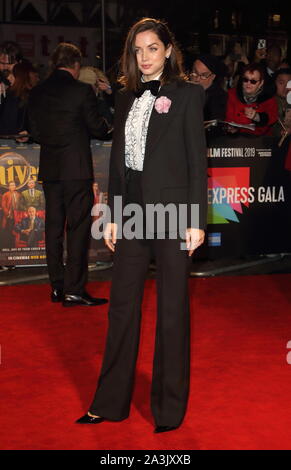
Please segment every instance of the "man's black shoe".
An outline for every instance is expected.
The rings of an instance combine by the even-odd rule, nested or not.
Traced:
[[[80,306],[97,306],[102,305],[108,303],[108,300],[103,298],[94,298],[92,297],[87,293],[86,292],[81,295],[77,295],[67,294],[64,296],[63,303],[64,308],[65,307]]]
[[[167,432],[174,430],[178,428],[178,426],[157,426],[154,431],[154,433],[158,433]]]
[[[63,292],[63,290],[59,289],[53,289],[51,293],[51,300],[53,303],[62,302],[64,297]]]
[[[87,414],[76,420],[76,423],[81,424],[98,424],[104,421],[105,419],[102,417],[92,417]]]

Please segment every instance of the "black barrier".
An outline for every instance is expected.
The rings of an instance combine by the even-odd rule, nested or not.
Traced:
[[[291,253],[290,175],[284,168],[286,148],[279,148],[272,138],[264,137],[240,137],[221,137],[212,142],[208,150],[208,175],[209,179],[208,196],[209,207],[208,216],[208,226],[205,245],[197,251],[196,258],[217,259],[232,256],[250,255],[274,253]],[[30,196],[28,187],[30,178],[36,179],[38,170],[39,145],[16,144],[10,141],[0,145],[0,265],[37,265],[46,263],[43,224],[45,216],[41,186],[37,182],[34,189],[38,195]],[[109,159],[111,142],[91,141],[95,180],[99,185],[95,189],[95,200],[92,212],[92,234],[98,220],[98,204],[107,202],[107,188]],[[110,254],[104,245],[103,239],[97,240],[92,237],[89,255],[89,262],[106,261],[110,260]],[[28,206],[35,206],[39,232],[29,240],[23,231],[29,222]],[[15,182],[15,191],[12,205],[9,187],[11,181]]]
[[[276,141],[270,137],[238,137],[221,137],[212,142],[208,150],[208,199],[209,205],[207,238],[206,243],[200,251],[199,255],[212,259],[222,258],[228,256],[254,255],[276,253],[291,253],[290,186],[291,181],[289,172],[284,169],[286,146],[279,148]]]

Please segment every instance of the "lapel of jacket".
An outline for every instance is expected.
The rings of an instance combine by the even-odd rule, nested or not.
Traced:
[[[125,123],[129,112],[135,99],[135,97],[134,93],[130,91],[126,91],[121,96],[120,109],[119,107],[120,113],[120,119],[118,123],[118,128],[123,129],[125,128]]]
[[[145,159],[151,158],[152,150],[154,149],[162,135],[166,130],[171,120],[174,116],[179,103],[176,98],[178,86],[176,82],[172,82],[172,83],[162,86],[157,96],[157,99],[162,96],[164,96],[171,100],[171,105],[169,109],[168,113],[158,113],[156,110],[154,105],[150,119],[148,129],[146,145],[145,154]]]
[[[116,158],[118,159],[121,171],[121,175],[125,173],[125,124],[130,110],[135,99],[135,95],[130,91],[124,91],[119,98],[118,114],[115,116],[114,139],[114,145],[117,151]]]

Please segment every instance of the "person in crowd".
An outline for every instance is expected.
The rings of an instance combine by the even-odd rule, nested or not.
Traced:
[[[100,139],[107,134],[111,127],[99,113],[95,95],[91,86],[78,81],[82,58],[80,49],[71,43],[60,43],[54,51],[51,58],[53,71],[50,76],[31,91],[29,102],[29,113],[31,132],[35,141],[41,143],[38,180],[43,182],[46,205],[46,221],[45,230],[47,262],[52,291],[50,299],[54,302],[62,302],[65,307],[80,305],[93,306],[104,304],[108,300],[91,297],[85,290],[88,271],[88,253],[91,223],[91,211],[93,204],[93,193],[92,189],[93,169],[90,141],[90,134]],[[63,261],[63,245],[65,232],[67,241],[67,258],[65,267]]]
[[[22,196],[23,210],[27,210],[29,208],[28,207],[32,206],[36,208],[36,210],[44,210],[44,197],[43,192],[35,188],[36,184],[34,178],[30,178],[27,184],[28,189],[22,191]]]
[[[145,277],[153,253],[156,258],[157,267],[158,305],[156,339],[152,384],[151,402],[157,433],[174,430],[181,425],[186,409],[189,384],[189,322],[188,273],[190,257],[198,246],[203,242],[207,205],[207,164],[205,138],[203,123],[204,89],[186,81],[181,66],[181,54],[171,33],[165,23],[156,19],[144,18],[133,25],[128,34],[123,54],[123,76],[121,80],[124,86],[116,98],[114,136],[110,164],[109,187],[109,206],[113,213],[113,220],[105,228],[105,243],[114,253],[114,267],[109,314],[109,327],[105,353],[97,390],[88,413],[80,418],[77,423],[97,424],[105,420],[120,421],[129,416],[139,339],[141,308]],[[175,208],[181,203],[189,213],[196,204],[199,212],[199,218],[182,222],[180,238],[172,225],[155,226],[146,214],[149,204],[159,204],[164,208],[171,202]],[[144,216],[137,224],[137,233],[127,237],[122,227],[118,226],[114,208],[115,196],[121,196],[124,204],[137,204]],[[182,249],[180,240],[186,237],[186,246]],[[124,236],[116,236],[120,228]]]
[[[222,82],[225,72],[225,67],[216,56],[208,54],[200,56],[194,61],[190,78],[193,83],[200,85],[204,88],[206,97],[204,109],[204,121],[219,120],[224,120],[225,116],[227,97],[227,92],[223,89]],[[215,126],[206,127],[206,135],[208,146],[212,139],[224,134],[223,127],[218,124]]]
[[[0,71],[7,70],[12,71],[15,65],[23,60],[23,54],[20,46],[16,43],[12,41],[4,41],[0,46]]]
[[[253,54],[253,58],[252,63],[257,63],[261,65],[264,69],[264,73],[265,89],[267,89],[270,94],[276,94],[276,87],[274,79],[274,75],[275,71],[281,67],[282,61],[282,51],[279,45],[275,43],[269,44],[268,47],[259,47],[259,43],[263,40],[258,40],[256,49]]]
[[[273,135],[277,137],[281,138],[285,131],[289,133],[291,132],[291,123],[290,106],[287,102],[287,96],[288,90],[287,85],[291,78],[291,68],[281,68],[283,69],[278,69],[274,76],[276,87],[276,99],[278,107],[278,119],[273,126]]]
[[[249,60],[243,47],[243,44],[241,40],[238,39],[231,44],[230,49],[225,58],[224,63],[227,69],[227,89],[232,88],[236,86],[240,75],[242,70],[245,66],[249,64]]]
[[[99,82],[97,73],[95,68],[87,66],[88,67],[82,67],[80,71],[79,80],[84,83],[91,85],[94,91],[98,105],[98,110],[100,115],[104,117],[109,123],[113,124],[113,114],[109,106],[105,100],[100,96]]]
[[[16,64],[22,61],[23,55],[20,46],[16,43],[12,41],[4,41],[0,46],[0,106],[5,100],[7,89],[14,83],[13,69]]]
[[[28,247],[32,247],[36,246],[39,241],[43,239],[44,235],[44,231],[45,225],[43,218],[37,216],[37,212],[35,207],[31,206],[27,210],[28,217],[23,217],[19,223],[14,226],[14,231],[20,234],[20,240],[25,241]]]
[[[31,90],[36,81],[31,79],[36,72],[35,68],[28,62],[21,62],[23,63],[16,64],[13,69],[14,81],[7,91],[6,98],[0,110],[0,134],[5,135],[12,135],[21,133],[23,134],[27,134],[29,129],[27,110],[28,97]],[[25,141],[25,138],[21,138],[17,141]]]
[[[221,85],[223,77],[224,68],[218,58],[209,54],[199,56],[194,62],[190,76],[193,83],[201,85],[205,91],[206,98],[204,110],[204,121],[218,119],[224,120],[225,114],[227,98],[227,94]]]
[[[266,67],[268,75],[272,77],[279,68],[281,66],[282,60],[282,52],[281,48],[278,44],[274,43],[272,45],[271,43],[267,49],[266,60]]]
[[[228,90],[228,97],[226,113],[226,121],[233,122],[237,124],[254,124],[255,128],[254,130],[243,128],[239,129],[232,127],[228,130],[233,133],[238,132],[250,134],[258,136],[261,135],[271,135],[273,124],[277,121],[278,113],[278,109],[275,97],[270,93],[269,89],[264,86],[265,82],[265,76],[263,67],[259,64],[254,63],[246,66],[236,88]]]
[[[274,43],[268,45],[268,47],[257,47],[253,54],[253,58],[252,62],[261,64],[265,68],[266,78],[273,76],[277,69],[281,67],[282,61],[282,52],[281,48],[278,44]]]
[[[3,194],[1,203],[2,205],[3,216],[2,219],[2,227],[4,230],[4,238],[7,248],[14,247],[14,237],[12,232],[15,224],[15,211],[21,210],[22,206],[22,195],[16,189],[16,185],[15,181],[10,181],[8,184],[8,191]]]
[[[99,94],[103,97],[109,97],[113,94],[111,85],[108,78],[107,77],[103,72],[103,71],[96,67],[94,67],[94,70],[96,74],[97,78],[97,82],[98,90]]]

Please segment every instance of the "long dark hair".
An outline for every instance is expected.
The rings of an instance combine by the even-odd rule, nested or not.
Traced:
[[[30,77],[30,73],[37,73],[37,71],[31,63],[27,62],[22,62],[15,65],[13,69],[13,73],[15,78],[14,84],[10,87],[9,91],[11,92],[23,102],[27,101],[29,93],[32,87],[32,85]]]
[[[166,24],[159,20],[151,18],[143,18],[132,26],[128,33],[125,44],[121,60],[122,77],[118,80],[129,90],[136,91],[139,89],[141,81],[141,73],[138,67],[135,49],[135,40],[137,34],[146,31],[153,31],[163,43],[166,49],[170,45],[172,46],[172,50],[168,60],[166,59],[165,64],[161,78],[162,84],[177,80],[185,79],[182,67],[182,55],[180,50],[176,43],[173,35]]]

